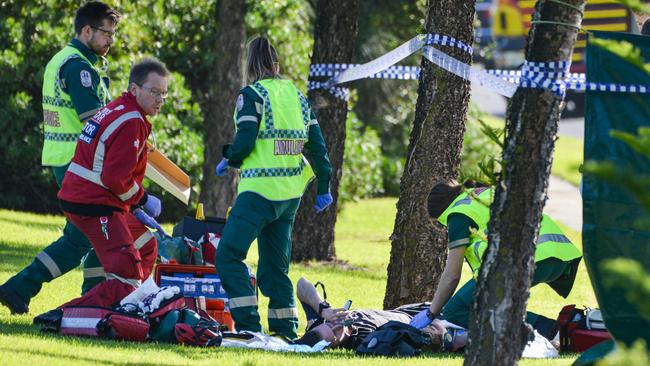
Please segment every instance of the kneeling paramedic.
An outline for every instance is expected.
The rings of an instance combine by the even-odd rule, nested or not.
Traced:
[[[486,238],[490,209],[494,191],[491,187],[466,184],[466,193],[463,186],[453,181],[438,184],[433,187],[428,198],[428,210],[430,217],[446,227],[448,231],[449,251],[445,267],[430,307],[416,316],[410,324],[416,327],[423,327],[443,312],[444,319],[468,329],[469,312],[483,255],[488,245]],[[536,266],[531,285],[546,283],[561,296],[566,298],[572,289],[577,271],[577,267],[582,257],[580,252],[563,233],[554,221],[544,213],[536,245],[535,260]],[[557,335],[558,329],[556,321],[528,311],[525,321],[530,324],[542,335],[551,340]],[[463,257],[468,262],[474,274],[474,278],[470,280],[454,294],[461,275]]]
[[[147,140],[153,128],[146,117],[157,115],[167,95],[167,81],[169,73],[164,64],[155,59],[144,59],[132,67],[130,74],[128,91],[95,114],[85,126],[78,140],[75,153],[58,195],[65,215],[90,241],[106,273],[106,280],[82,296],[67,303],[61,307],[76,305],[109,307],[133,291],[151,273],[157,253],[156,240],[146,226],[162,230],[153,217],[159,216],[161,209],[160,199],[146,193],[142,187],[147,161]]]
[[[216,168],[217,175],[225,175],[229,167],[240,168],[240,180],[236,200],[223,231],[216,255],[215,264],[230,299],[229,304],[237,330],[261,331],[257,300],[244,260],[252,242],[257,238],[259,254],[257,277],[261,293],[270,298],[268,314],[269,330],[292,339],[296,338],[298,319],[292,284],[288,274],[291,251],[291,237],[294,218],[307,184],[313,177],[313,170],[302,154],[303,146],[309,150],[318,181],[316,205],[317,213],[323,210],[333,202],[329,190],[331,166],[318,123],[307,100],[290,81],[280,78],[277,53],[267,39],[260,37],[252,41],[249,47],[247,71],[252,84],[242,89],[238,98],[235,114],[236,136],[233,144],[224,148],[224,158]]]

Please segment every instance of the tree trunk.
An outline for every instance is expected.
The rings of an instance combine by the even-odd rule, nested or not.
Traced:
[[[311,259],[322,260],[330,260],[335,257],[334,236],[334,228],[336,220],[338,191],[341,177],[346,133],[347,101],[338,98],[325,89],[310,90],[308,95],[316,112],[319,123],[329,150],[330,161],[333,167],[330,188],[334,200],[330,208],[317,215],[313,209],[316,193],[316,184],[312,183],[302,199],[301,205],[297,213],[293,233],[292,261],[299,261]],[[317,5],[316,20],[314,32],[314,48],[311,63],[350,63],[357,32],[358,0],[319,0]]]
[[[465,365],[515,365],[520,358],[530,330],[523,322],[534,265],[535,244],[544,207],[556,133],[562,105],[562,99],[549,90],[542,89],[520,88],[511,100],[506,117],[506,136],[503,154],[503,169],[491,208],[491,218],[488,231],[489,246],[481,268],[470,324],[470,340]],[[535,62],[570,60],[578,29],[566,25],[546,24],[533,24],[528,40],[526,59]],[[581,24],[582,14],[572,7],[548,0],[541,0],[537,3],[535,19],[572,24]],[[566,3],[582,8],[585,0],[567,0]]]
[[[209,86],[207,92],[200,100],[201,108],[204,112],[204,151],[203,178],[201,182],[201,192],[199,201],[205,203],[205,214],[224,216],[228,207],[232,204],[236,191],[236,174],[233,169],[224,177],[215,176],[215,168],[222,157],[221,147],[233,139],[234,127],[232,120],[232,115],[237,95],[244,82],[243,76],[242,57],[244,51],[246,34],[244,19],[246,13],[245,0],[224,0],[217,3],[216,16],[218,20],[218,25],[216,31],[217,37],[215,47],[214,71],[209,77]]]
[[[470,82],[437,67],[422,57],[417,104],[404,172],[402,176],[394,230],[391,237],[392,245],[384,305],[386,309],[407,303],[431,300],[447,257],[447,236],[445,231],[431,224],[426,207],[428,194],[434,182],[457,178],[470,93]],[[471,45],[473,37],[474,0],[429,0],[427,7],[426,32],[450,36]],[[471,55],[457,48],[435,45],[442,51],[466,63],[471,63]]]

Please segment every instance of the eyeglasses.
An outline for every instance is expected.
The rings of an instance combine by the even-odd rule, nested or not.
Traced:
[[[96,27],[91,25],[91,28],[102,32],[104,36],[111,38],[115,38],[117,32],[115,31],[106,30],[99,27]]]
[[[137,83],[134,83],[139,87],[148,91],[150,95],[157,98],[161,98],[163,101],[167,99],[168,95],[168,91],[162,91],[162,92],[150,87],[145,86]]]

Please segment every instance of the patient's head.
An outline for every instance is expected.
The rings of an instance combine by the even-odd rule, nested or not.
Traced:
[[[310,346],[314,346],[317,343],[322,340],[328,341],[330,343],[329,347],[334,348],[341,346],[349,339],[350,333],[350,328],[341,324],[327,323],[323,323],[309,330],[299,339],[294,343],[301,344],[305,344]]]
[[[441,325],[439,321],[435,320],[430,324],[420,330],[428,335],[432,343],[424,348],[425,351],[439,352],[442,348],[443,336],[446,331],[445,327]]]

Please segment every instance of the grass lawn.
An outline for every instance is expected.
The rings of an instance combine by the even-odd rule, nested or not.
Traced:
[[[428,354],[407,361],[396,359],[359,358],[349,351],[333,350],[313,355],[285,354],[257,351],[225,349],[200,349],[167,344],[118,342],[65,337],[42,334],[31,323],[33,316],[50,309],[78,295],[82,276],[81,271],[76,270],[44,286],[42,291],[30,304],[31,313],[23,316],[10,316],[6,308],[0,307],[0,357],[2,365],[42,365],[96,364],[113,365],[121,364],[154,365],[283,365],[292,364],[335,365],[396,365],[406,363],[410,365],[461,365],[463,361],[460,355]],[[326,284],[330,303],[340,307],[348,298],[353,300],[352,308],[381,308],[386,279],[386,272],[390,251],[388,238],[392,230],[395,212],[395,198],[383,198],[363,201],[348,205],[338,218],[336,252],[339,258],[348,262],[348,266],[334,266],[312,263],[292,265],[290,275],[295,282],[301,275],[313,281],[320,280]],[[1,283],[29,262],[44,245],[59,237],[64,220],[61,216],[45,216],[4,210],[0,210],[0,279]],[[529,309],[554,318],[564,304],[597,305],[585,268],[582,264],[571,297],[564,299],[558,296],[545,284],[532,289]],[[522,365],[570,365],[575,358],[575,354],[552,360],[522,360]],[[567,230],[568,235],[580,246],[580,234]],[[267,301],[261,297],[261,317],[265,320]],[[254,265],[257,255],[254,247],[249,256],[249,263]],[[469,270],[465,267],[464,280],[470,277]],[[301,327],[305,324],[304,314],[301,314]]]
[[[557,138],[555,145],[552,168],[552,174],[561,178],[576,186],[580,186],[581,174],[579,168],[583,161],[584,144],[583,140],[570,136],[562,135]]]

